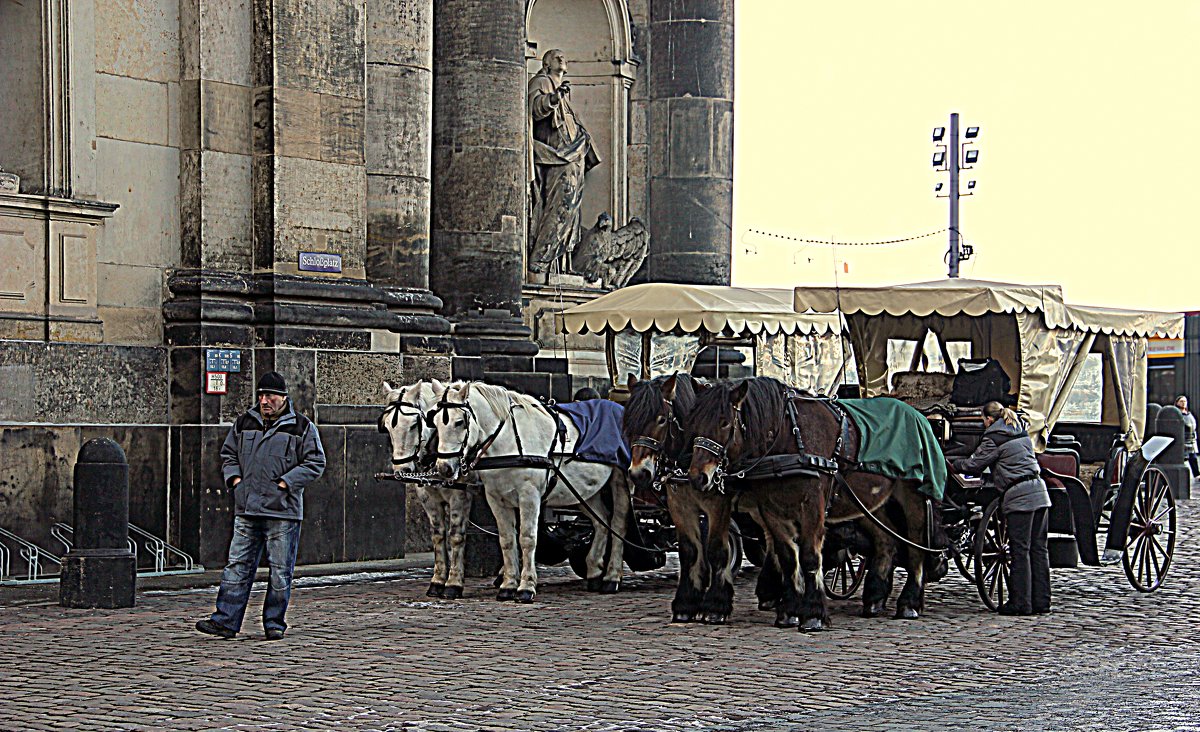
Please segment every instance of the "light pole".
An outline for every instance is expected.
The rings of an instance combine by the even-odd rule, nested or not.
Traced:
[[[974,195],[975,180],[968,182],[968,192],[963,193],[960,188],[960,171],[972,169],[979,157],[979,151],[971,147],[979,133],[979,126],[968,127],[965,133],[966,142],[960,144],[959,113],[952,113],[950,118],[949,139],[946,143],[940,143],[946,136],[946,128],[938,127],[933,130],[933,139],[938,149],[934,154],[932,163],[935,168],[949,171],[950,179],[947,193],[941,193],[944,184],[938,183],[935,189],[939,197],[947,197],[950,203],[949,226],[948,277],[956,279],[959,275],[959,263],[971,257],[972,251],[970,245],[962,245],[959,224],[959,201],[961,197]]]

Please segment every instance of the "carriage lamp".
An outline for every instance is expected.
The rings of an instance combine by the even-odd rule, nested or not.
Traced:
[[[932,140],[933,142],[937,142],[941,141],[944,137],[945,133],[945,127],[936,127],[933,129]]]
[[[978,137],[980,127],[976,126],[972,126],[968,127],[965,133],[965,138],[969,139]]]

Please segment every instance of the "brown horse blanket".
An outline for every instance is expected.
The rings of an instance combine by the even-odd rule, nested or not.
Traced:
[[[920,481],[920,492],[938,500],[942,499],[947,475],[946,460],[926,417],[912,407],[897,399],[879,397],[868,399],[840,399],[835,403],[843,407],[858,429],[860,436],[858,460],[861,470],[893,478]]]

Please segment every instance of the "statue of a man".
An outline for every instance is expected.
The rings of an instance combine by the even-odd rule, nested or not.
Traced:
[[[555,260],[574,249],[580,237],[580,211],[583,195],[585,173],[600,162],[593,148],[590,136],[576,115],[569,102],[570,84],[564,77],[568,67],[562,50],[552,49],[543,54],[543,67],[528,83],[528,96],[531,130],[531,151],[532,203],[528,268],[532,272],[545,272]]]

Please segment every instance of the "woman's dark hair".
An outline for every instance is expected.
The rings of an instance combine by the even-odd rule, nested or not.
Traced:
[[[1002,420],[1010,426],[1020,426],[1020,420],[1014,411],[1004,406],[999,401],[989,401],[984,405],[982,409],[984,416],[996,420]]]
[[[598,391],[591,387],[583,387],[576,391],[573,397],[573,401],[581,401],[602,398]]]

